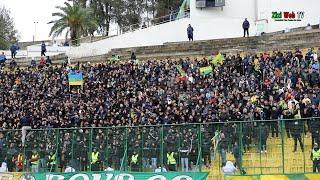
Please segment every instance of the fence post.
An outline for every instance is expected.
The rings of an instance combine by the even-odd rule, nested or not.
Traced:
[[[198,126],[198,136],[199,140],[198,147],[200,156],[199,160],[200,158],[199,163],[199,172],[203,171],[202,170],[202,131],[201,133],[202,126],[200,123]]]
[[[111,167],[111,165],[109,161],[109,146],[108,148],[109,141],[108,132],[109,128],[106,128],[105,134],[106,132],[105,137],[106,140],[105,145],[106,143],[105,148],[105,156],[106,158],[104,162],[106,161],[108,162],[106,162],[108,167]],[[103,167],[105,167],[104,165]]]
[[[56,149],[55,154],[56,152],[55,165],[57,165],[53,167],[55,167],[54,171],[55,173],[55,171],[58,166],[59,165],[57,161],[58,161],[59,157],[59,152],[58,154],[59,150],[59,147],[60,149],[59,144],[60,136],[59,138],[60,134],[60,129],[56,129]],[[52,171],[52,170],[53,169],[49,170]]]
[[[88,160],[89,164],[89,171],[93,170],[92,169],[92,144],[93,132],[93,128],[90,128],[89,137],[89,144],[88,149],[89,147],[89,153],[88,158],[89,156],[89,162]]]
[[[182,136],[182,125],[179,125],[175,127],[178,129],[178,133],[180,134],[178,140],[177,148],[175,148],[179,151],[176,152],[178,153],[178,157],[176,161],[177,162],[176,165],[176,170],[179,171],[180,167],[182,172],[181,156],[180,150],[179,150],[181,146],[182,145],[181,141],[183,141]],[[184,124],[183,126],[185,126]]]
[[[22,161],[23,165],[23,172],[26,172],[26,168],[28,171],[28,166],[29,162],[28,164],[27,160],[26,156],[27,158],[26,153],[26,146],[24,143],[23,150],[23,154],[22,152],[23,156],[22,160],[24,161]],[[8,132],[6,135],[7,137]],[[10,145],[9,143],[9,145],[8,148]]]
[[[285,168],[284,155],[284,129],[285,131],[284,126],[285,128],[284,124],[284,120],[282,118],[280,121],[281,136],[281,141],[282,155],[282,171],[283,175],[285,172]]]
[[[143,153],[144,145],[144,129],[142,128],[143,129],[139,132],[141,132],[141,136],[140,147],[141,160],[140,163],[141,161],[140,165],[142,165],[140,167],[142,172],[144,168],[144,158],[145,160],[144,155],[144,151]],[[139,152],[136,153],[139,154]]]
[[[302,121],[303,125],[302,130],[302,136],[303,140],[302,138],[303,149],[302,154],[303,152],[303,157],[304,169],[304,173],[306,173],[306,167],[305,152],[306,148],[305,147],[305,120],[301,120],[301,118],[300,121]],[[313,148],[313,145],[312,146]]]
[[[129,162],[128,157],[128,127],[125,127],[125,154],[124,161],[125,159],[124,164],[124,169],[125,171],[128,170],[128,160]]]
[[[161,168],[161,172],[163,171],[164,163],[164,126],[162,125],[161,124],[160,137],[161,135],[160,140],[160,158]]]
[[[259,168],[260,166],[260,174],[262,174],[262,142],[261,127],[261,123],[258,124],[259,132],[259,140],[258,145],[259,143],[258,148],[259,148],[258,151],[260,159]]]
[[[242,127],[242,122],[240,122],[239,131],[238,130],[239,135],[238,133],[239,141],[238,139],[239,143],[238,145],[239,147],[239,152],[233,152],[235,153],[239,153],[240,157],[239,161],[240,160],[238,163],[240,164],[238,164],[241,176],[242,175],[243,175],[242,167],[243,169],[242,162],[242,158],[243,154],[242,156],[243,148],[243,140],[242,142],[243,138]]]
[[[72,133],[72,140],[71,153],[71,160],[74,160],[74,146],[75,142],[74,144],[75,138],[75,133],[73,133],[77,130],[73,130]]]

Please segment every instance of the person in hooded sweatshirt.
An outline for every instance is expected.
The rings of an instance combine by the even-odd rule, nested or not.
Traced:
[[[0,173],[4,172],[8,172],[7,163],[6,162],[2,162],[0,169]]]
[[[64,172],[67,173],[69,173],[76,172],[76,168],[75,170],[76,166],[76,162],[73,160],[71,160],[67,166]]]
[[[233,163],[231,161],[227,161],[226,164],[222,169],[222,170],[224,173],[225,174],[235,174],[235,173],[237,170]]]
[[[69,165],[68,165],[65,170],[64,172],[66,173],[70,173],[75,172],[75,169]]]

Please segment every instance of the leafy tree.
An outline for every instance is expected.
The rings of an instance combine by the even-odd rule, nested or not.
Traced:
[[[108,36],[109,30],[111,19],[111,14],[110,16],[111,10],[111,6],[112,0],[89,0],[89,7],[93,10],[95,18],[96,18],[98,25],[97,33],[100,34]]]
[[[69,0],[67,1],[72,1],[74,5],[75,4],[78,4],[80,7],[85,8],[87,7],[87,1],[89,0]]]
[[[49,35],[55,37],[59,36],[61,35],[63,31],[67,30],[67,34],[70,33],[72,44],[77,44],[78,40],[81,36],[85,36],[89,34],[93,34],[94,30],[96,30],[97,26],[97,23],[94,17],[93,19],[93,13],[91,9],[89,8],[82,8],[80,5],[76,4],[71,5],[67,2],[64,2],[65,6],[63,7],[59,6],[55,7],[61,11],[62,12],[57,12],[52,14],[53,17],[58,17],[58,19],[52,21],[49,23],[53,23],[51,30]]]
[[[12,18],[10,15],[10,11],[4,7],[0,7],[0,49],[8,49],[10,45],[10,43],[14,43],[18,41],[18,33],[14,26],[14,23]]]
[[[95,32],[101,35],[108,35],[109,33],[110,24],[113,23],[117,24],[123,32],[138,28],[142,26],[143,19],[147,19],[149,20],[158,17],[164,16],[170,14],[170,7],[177,11],[183,0],[67,0],[72,1],[74,5],[89,9],[92,11],[91,17],[94,17],[97,23],[97,26],[94,26],[87,31],[91,34]]]

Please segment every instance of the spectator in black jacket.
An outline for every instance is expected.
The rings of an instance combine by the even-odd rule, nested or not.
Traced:
[[[304,150],[304,146],[302,141],[301,134],[303,131],[303,125],[304,125],[301,121],[297,120],[295,120],[292,125],[293,126],[292,129],[292,136],[294,140],[294,148],[293,152],[296,152],[297,148],[297,142],[298,140],[302,151],[303,152]]]
[[[182,145],[179,150],[181,159],[181,168],[182,172],[188,172],[189,170],[189,155],[191,150],[191,146],[190,141],[189,143],[187,139],[184,139],[183,143],[182,141]]]
[[[45,54],[47,50],[46,49],[46,45],[44,41],[43,41],[41,45],[41,56],[47,56]]]
[[[260,138],[259,137],[260,141],[260,150],[262,154],[264,152],[267,153],[267,140],[269,132],[268,127],[265,123],[261,123],[259,129],[260,127],[260,136],[259,134]]]
[[[27,133],[27,130],[31,130],[32,129],[31,124],[31,117],[25,113],[23,114],[25,115],[21,118],[22,132],[22,139],[21,139],[23,147],[25,145],[25,141]]]
[[[319,144],[320,144],[320,104],[317,109],[313,104],[312,117],[309,121],[310,121],[309,126],[310,124],[310,130],[312,137],[312,144],[316,143]]]
[[[220,138],[221,138],[219,143],[218,145],[218,149],[221,159],[221,164],[222,162],[221,167],[222,167],[226,164],[227,160],[226,162],[226,154],[228,146],[228,142],[226,141],[225,134],[223,133],[221,133]]]
[[[249,38],[249,32],[250,24],[248,20],[247,19],[246,17],[242,25],[244,32],[244,36],[243,37],[247,36],[246,35],[246,33]]]

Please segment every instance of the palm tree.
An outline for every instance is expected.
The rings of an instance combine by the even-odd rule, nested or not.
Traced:
[[[63,31],[67,30],[66,37],[70,33],[72,44],[77,44],[78,40],[81,36],[85,36],[89,34],[93,35],[93,33],[97,28],[97,24],[96,20],[93,17],[91,9],[87,8],[83,8],[77,4],[70,5],[68,2],[64,2],[65,6],[64,7],[58,6],[56,8],[63,12],[57,12],[52,14],[53,17],[57,17],[59,18],[48,23],[53,23],[51,30],[49,35],[55,37],[59,36],[61,35]]]

